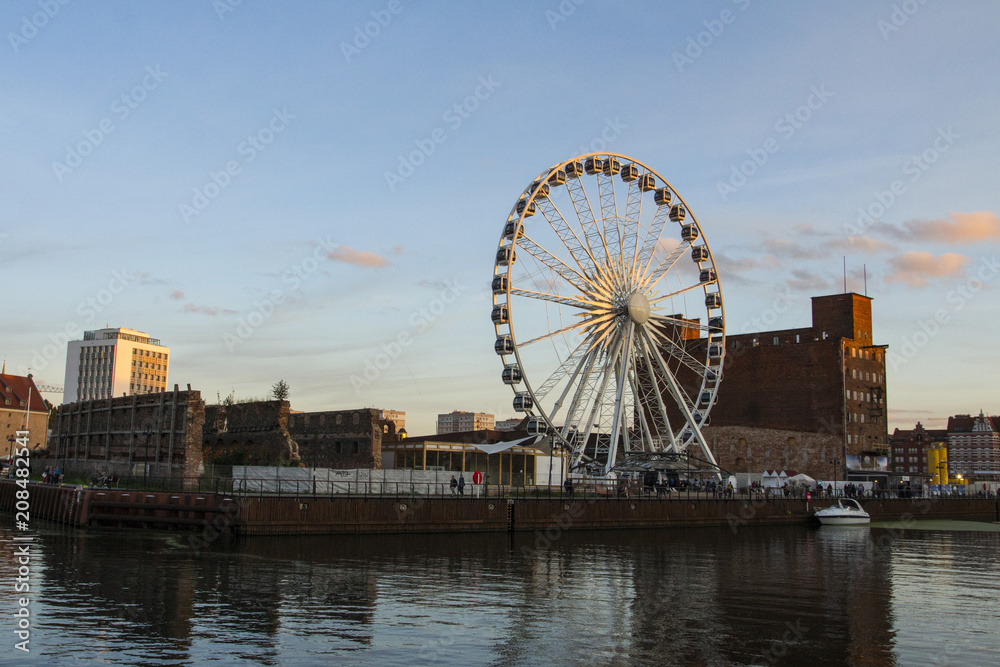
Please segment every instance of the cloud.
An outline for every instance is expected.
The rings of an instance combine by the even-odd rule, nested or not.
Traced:
[[[134,271],[131,275],[142,285],[167,285],[169,281],[159,278],[157,278],[151,274],[143,271]]]
[[[798,291],[817,292],[828,289],[830,285],[829,281],[821,276],[804,270],[792,270],[792,277],[788,278],[786,282],[790,288]]]
[[[962,274],[965,265],[969,260],[966,256],[954,253],[947,253],[937,256],[927,252],[908,251],[902,255],[890,259],[889,263],[893,270],[884,278],[885,282],[906,284],[912,287],[924,287],[929,284],[928,279],[954,276]]]
[[[877,229],[888,236],[900,239],[943,243],[955,245],[973,243],[981,241],[1000,241],[1000,219],[997,214],[989,211],[980,211],[969,213],[952,212],[948,219],[922,220],[913,220],[905,222],[899,227],[883,223],[878,225]]]
[[[802,223],[791,228],[797,233],[802,236],[825,237],[830,236],[830,233],[816,229],[811,223]]]
[[[885,241],[878,240],[867,236],[848,236],[846,240],[841,240],[835,241],[832,246],[862,252],[877,252],[893,250],[896,248],[890,243]]]
[[[205,314],[203,315],[216,316],[222,314],[228,315],[237,314],[239,311],[234,310],[205,306],[199,306],[192,303],[186,303],[182,308],[183,312],[188,313]]]
[[[808,248],[801,245],[795,241],[784,239],[765,239],[761,244],[764,250],[775,256],[796,259],[813,259],[826,257],[828,254],[827,250],[816,248]]]
[[[176,300],[179,300],[184,298],[184,294],[182,291],[178,290],[174,290],[174,291],[170,293],[169,298]]]
[[[354,265],[368,267],[383,267],[389,264],[387,259],[379,255],[365,251],[355,250],[346,245],[342,245],[337,248],[327,253],[327,257],[332,260]]]

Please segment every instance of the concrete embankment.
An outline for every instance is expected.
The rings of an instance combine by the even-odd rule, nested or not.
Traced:
[[[641,498],[585,497],[564,498],[450,497],[389,497],[237,496],[228,494],[81,488],[28,484],[30,517],[83,527],[94,526],[204,531],[242,535],[470,532],[494,532],[639,528],[658,528],[686,526],[803,525],[815,522],[813,512],[834,502],[829,499],[811,503],[798,499],[744,497],[724,499],[677,495],[663,499],[647,496]],[[998,499],[978,498],[914,499],[864,500],[864,505],[874,521],[909,521],[923,519],[1000,521]],[[9,480],[0,482],[0,511],[15,513],[17,485]]]

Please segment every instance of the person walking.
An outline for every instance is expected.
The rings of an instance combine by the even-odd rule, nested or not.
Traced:
[[[464,496],[464,491],[465,485],[464,474],[460,474],[458,481],[458,492],[459,496]]]
[[[450,481],[450,489],[452,496],[456,495],[456,490],[458,486],[458,482],[453,474]]]

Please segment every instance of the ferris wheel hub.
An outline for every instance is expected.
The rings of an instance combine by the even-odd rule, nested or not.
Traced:
[[[650,305],[646,296],[640,292],[636,291],[629,297],[627,309],[630,319],[636,324],[643,324],[648,321],[650,314]]]

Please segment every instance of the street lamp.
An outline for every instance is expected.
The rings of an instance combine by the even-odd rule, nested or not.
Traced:
[[[148,467],[148,452],[150,440],[152,433],[152,428],[147,426],[143,432],[146,438],[144,453],[144,479],[143,490],[146,490]]]
[[[834,477],[834,496],[836,496],[838,476],[837,472],[839,465],[839,458],[835,455],[833,459],[830,462],[833,467]]]
[[[8,463],[12,463],[12,452],[13,444],[17,439],[14,434],[10,434],[7,438],[9,442],[8,457]]]

